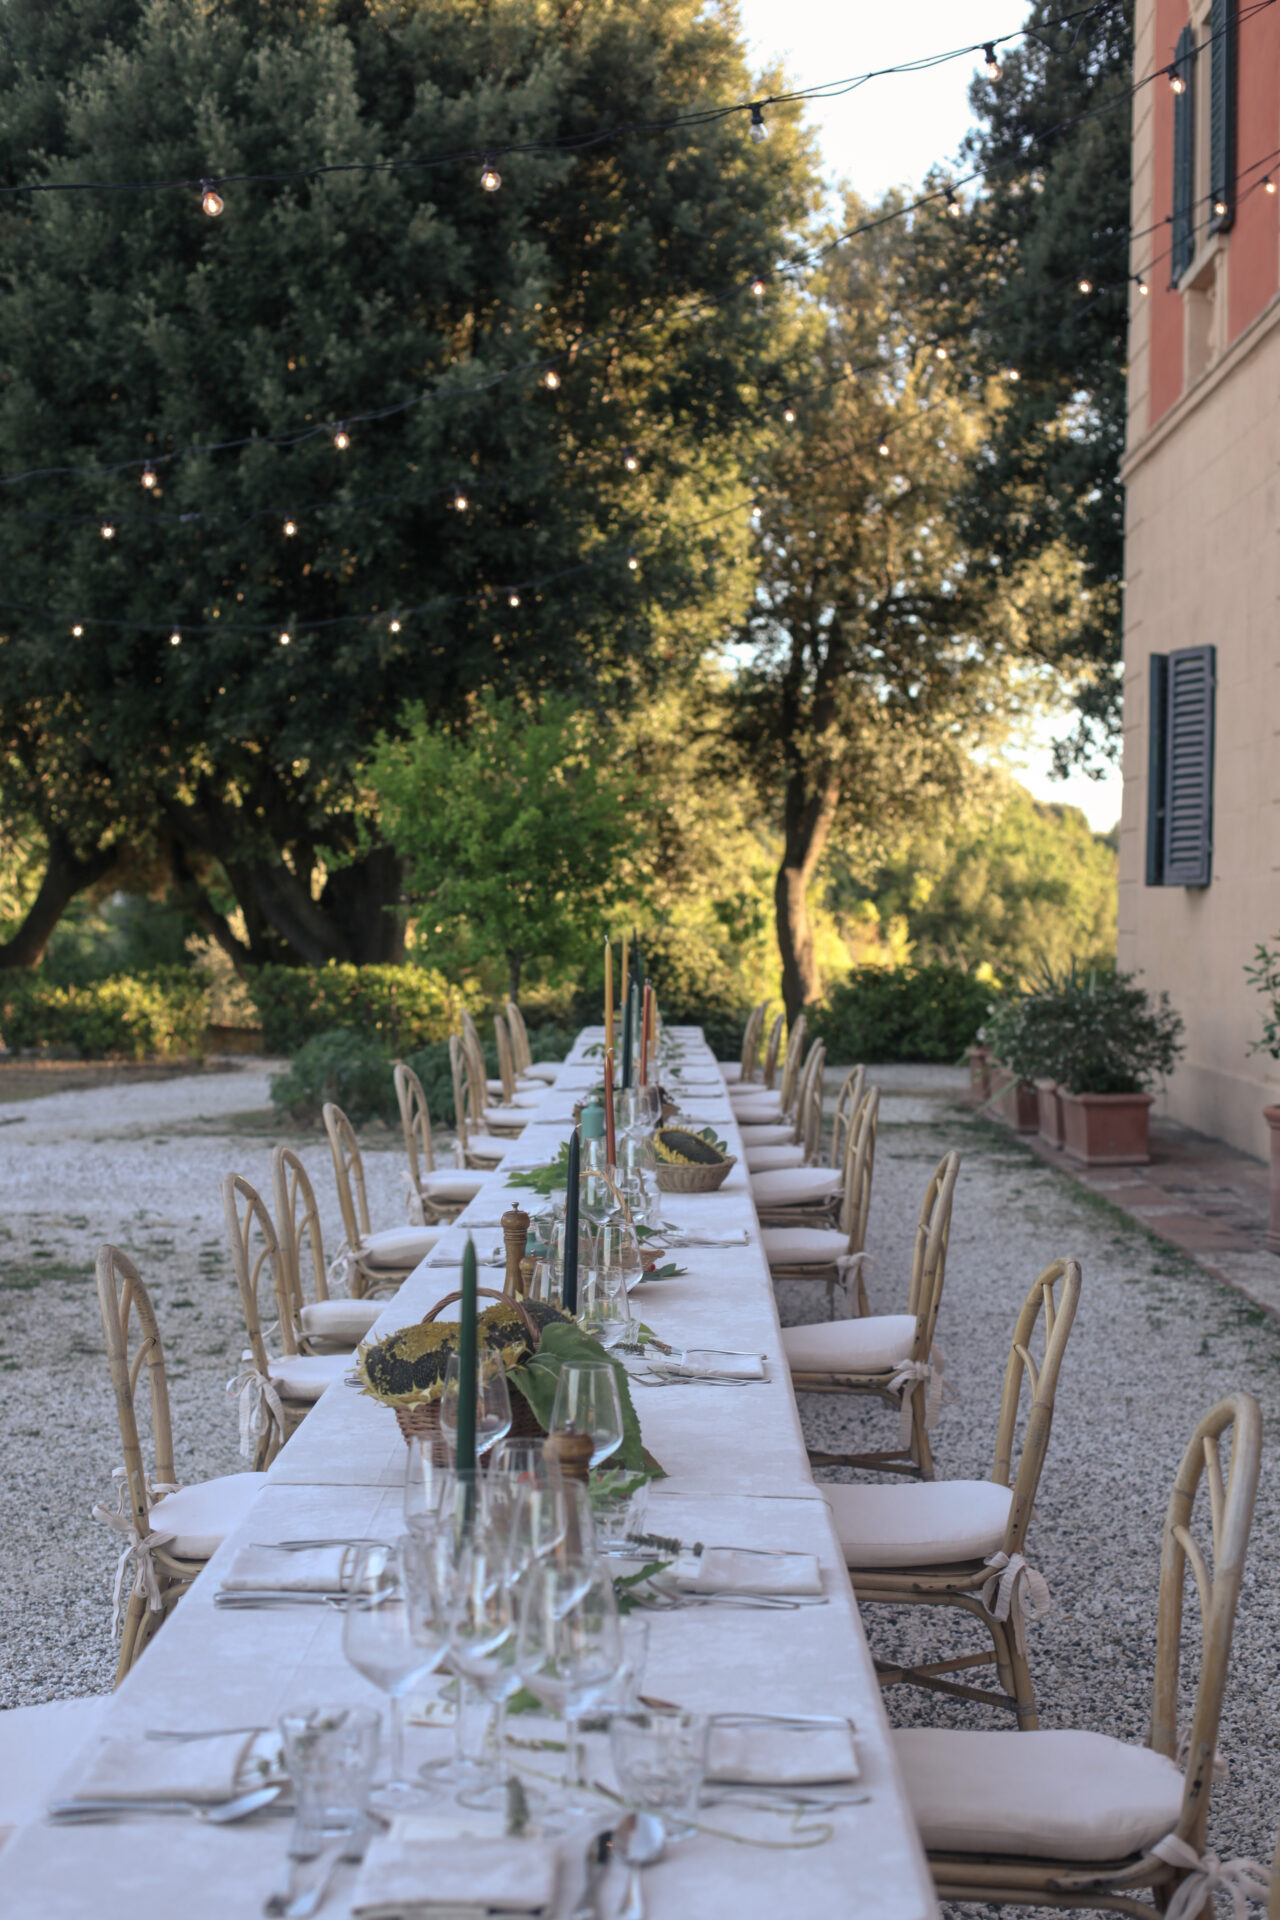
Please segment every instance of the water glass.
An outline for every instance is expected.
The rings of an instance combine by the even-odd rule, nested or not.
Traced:
[[[508,1576],[512,1585],[520,1583],[540,1564],[557,1564],[563,1569],[581,1568],[580,1581],[584,1585],[599,1554],[589,1492],[585,1486],[571,1481],[543,1486],[531,1484],[520,1487],[506,1538]]]
[[[560,1372],[549,1431],[590,1435],[592,1442],[590,1465],[594,1467],[617,1451],[624,1437],[621,1404],[613,1363],[607,1362],[565,1363]]]
[[[349,1663],[388,1698],[391,1736],[391,1778],[369,1800],[378,1811],[391,1813],[423,1807],[432,1797],[405,1778],[402,1700],[442,1663],[448,1647],[443,1629],[431,1604],[426,1580],[415,1580],[411,1562],[420,1558],[424,1550],[422,1539],[409,1535],[393,1546],[371,1544],[357,1549],[344,1589],[343,1651]]]
[[[447,1499],[453,1484],[454,1468],[445,1461],[446,1443],[432,1435],[413,1435],[407,1447],[404,1495],[404,1515],[406,1527],[414,1535],[434,1530],[443,1501]]]
[[[290,1853],[300,1858],[314,1857],[341,1835],[351,1835],[351,1857],[362,1854],[368,1825],[370,1787],[378,1753],[380,1717],[375,1708],[336,1706],[311,1708],[284,1715],[280,1722],[287,1767],[294,1791],[295,1817]]]
[[[548,1298],[558,1305],[563,1299],[565,1244],[566,1228],[562,1219],[553,1230],[546,1265],[550,1283]],[[587,1279],[594,1267],[595,1259],[595,1240],[590,1225],[580,1218],[578,1241],[578,1284],[580,1296]]]
[[[587,1284],[580,1297],[579,1324],[608,1350],[632,1339],[633,1327],[627,1287],[627,1277],[623,1268],[616,1266],[609,1268],[599,1268],[589,1276]]]
[[[625,1222],[610,1221],[601,1225],[596,1235],[596,1270],[603,1273],[617,1268],[623,1272],[628,1289],[636,1284],[643,1269],[643,1260],[638,1239],[633,1226]]]
[[[477,1457],[481,1456],[509,1433],[512,1421],[512,1413],[504,1366],[499,1354],[482,1352],[477,1356],[475,1438]],[[440,1428],[452,1449],[456,1450],[459,1385],[459,1357],[456,1352],[449,1355],[440,1405]]]
[[[692,1831],[707,1765],[708,1723],[705,1716],[682,1710],[640,1709],[613,1716],[610,1725],[611,1756],[622,1792],[634,1804],[661,1816],[671,1838],[680,1838]]]
[[[538,1564],[525,1579],[516,1647],[516,1667],[521,1682],[547,1707],[563,1716],[566,1725],[564,1784],[570,1804],[576,1802],[581,1773],[579,1723],[582,1716],[605,1699],[616,1682],[623,1664],[622,1645],[611,1574],[597,1562],[583,1583],[580,1569],[560,1566],[553,1561]]]

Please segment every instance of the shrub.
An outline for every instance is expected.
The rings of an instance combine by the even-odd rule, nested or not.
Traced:
[[[309,1040],[341,1029],[379,1040],[386,1055],[400,1055],[446,1037],[457,1028],[464,995],[437,972],[413,966],[365,966],[331,963],[323,967],[260,966],[247,971],[247,986],[259,1013],[267,1054],[293,1055]]]
[[[293,1118],[303,1121],[317,1118],[324,1103],[334,1101],[357,1126],[373,1118],[391,1121],[397,1114],[390,1058],[379,1040],[340,1028],[314,1037],[304,1044],[284,1072],[271,1077],[270,1090],[273,1104],[288,1111]]]
[[[870,967],[856,968],[812,1015],[812,1034],[822,1039],[832,1062],[957,1061],[972,1042],[989,1013],[995,990],[994,984],[960,968],[937,963],[916,967],[893,969]]]
[[[1156,996],[1137,984],[1133,974],[1081,971],[1074,966],[1059,978],[1046,974],[1043,984],[1024,997],[1033,1004],[1024,1018],[1024,1030],[1031,1038],[1024,1048],[1024,1059],[1038,1058],[1040,1076],[1052,1078],[1072,1093],[1114,1094],[1142,1092],[1172,1069],[1184,1047],[1182,1021],[1164,992]],[[993,1047],[999,1034],[999,1022],[994,1022]]]
[[[57,986],[37,972],[15,969],[0,975],[0,1030],[13,1051],[45,1046],[93,1059],[113,1055],[137,1060],[147,1056],[185,1054],[200,1050],[208,1020],[207,994],[202,983],[183,967],[165,967],[134,975],[121,975],[79,986]]]

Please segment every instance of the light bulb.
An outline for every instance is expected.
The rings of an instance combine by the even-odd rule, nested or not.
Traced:
[[[350,437],[344,425],[339,425],[333,436],[333,445],[339,450],[347,450],[350,445]]]
[[[560,374],[553,368],[548,368],[543,375],[543,384],[550,390],[557,390],[561,384]]]
[[[750,111],[751,115],[749,130],[749,137],[755,143],[760,144],[769,138],[769,129],[765,122],[762,105],[752,104]]]
[[[1213,204],[1213,212],[1216,217],[1224,217],[1228,210],[1227,203],[1221,199],[1216,199]]]
[[[887,457],[890,450],[887,442],[883,441],[878,445],[877,451],[880,456]]]
[[[115,538],[116,531],[116,526],[108,520],[101,525],[101,537],[105,540],[109,541]]]
[[[508,603],[511,608],[518,608],[520,604],[520,597],[518,592],[513,591],[508,594]]]
[[[1143,276],[1139,275],[1135,277],[1135,282],[1139,295],[1146,296],[1149,294],[1149,284]]]
[[[1087,296],[1092,293],[1094,289],[1092,281],[1086,277],[1082,277],[1078,282],[1078,288],[1080,293]]]
[[[145,466],[140,478],[142,487],[148,490],[154,489],[157,484],[157,476],[149,463]]]
[[[763,279],[757,276],[750,284],[750,290],[754,297],[758,299],[762,299],[766,291],[765,283]]]
[[[170,645],[173,647],[179,646],[181,642],[181,635],[179,630],[175,629],[169,636]]]
[[[1018,368],[1011,366],[1006,369],[1006,378],[1012,383],[1017,383],[1020,379],[1020,372]]]
[[[282,646],[289,646],[291,637],[287,631],[279,634],[279,644]]]
[[[393,633],[397,633],[401,631],[401,623],[398,619],[394,618],[389,622],[389,630]]]
[[[639,565],[638,558],[633,554],[628,556],[628,569],[634,572],[638,571]]]
[[[959,218],[963,210],[961,204],[951,187],[947,187],[945,191],[945,210],[950,217]]]
[[[941,361],[945,361],[948,357],[946,346],[938,345],[935,350],[936,358]]]
[[[203,211],[210,217],[218,217],[224,210],[224,200],[214,187],[211,181],[205,179],[201,184],[201,203]]]
[[[282,533],[287,537],[293,537],[297,532],[297,525],[295,521],[291,519],[287,519],[283,524]]]
[[[72,630],[73,637],[82,637],[84,632],[84,627],[80,624],[74,624]]]
[[[993,42],[983,43],[984,65],[988,78],[994,81],[999,77],[1001,70],[1000,64],[996,54]]]
[[[468,506],[468,500],[464,493],[459,489],[455,489],[452,505],[458,512],[462,512],[466,510]]]
[[[1172,65],[1168,70],[1171,90],[1175,95],[1182,95],[1186,90],[1186,82],[1184,76]]]
[[[493,154],[485,154],[480,175],[480,184],[483,190],[491,193],[497,191],[501,185],[501,176]]]
[[[623,456],[623,464],[626,471],[633,474],[639,470],[640,463],[638,454],[632,449],[627,449]]]
[[[1262,183],[1263,189],[1268,195],[1275,195],[1277,191],[1277,184],[1269,175],[1263,177]]]
[[[794,422],[796,418],[795,410],[789,407],[784,410],[783,418],[785,422],[789,424]]]

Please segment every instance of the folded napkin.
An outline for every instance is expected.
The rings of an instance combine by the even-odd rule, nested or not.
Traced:
[[[817,1725],[793,1725],[781,1720],[717,1721],[713,1716],[709,1734],[707,1781],[758,1786],[777,1785],[794,1787],[852,1781],[858,1778],[858,1763],[852,1733],[847,1724]]]
[[[219,1589],[219,1593],[269,1592],[311,1594],[341,1594],[344,1588],[343,1567],[351,1550],[347,1545],[319,1548],[286,1550],[250,1543],[237,1551]]]
[[[420,1915],[442,1920],[445,1912],[473,1914],[550,1914],[556,1901],[559,1858],[555,1846],[542,1840],[497,1838],[417,1839],[394,1833],[376,1838],[367,1854],[352,1897],[352,1912],[360,1920],[411,1920]]]
[[[726,1247],[746,1245],[749,1237],[746,1229],[739,1229],[685,1227],[663,1222],[662,1233],[669,1238],[671,1244],[689,1246]]]
[[[758,1551],[731,1547],[705,1547],[701,1553],[682,1552],[676,1562],[675,1577],[681,1590],[699,1593],[737,1592],[777,1595],[818,1595],[823,1591],[820,1567],[816,1556],[803,1553]]]
[[[650,1361],[652,1368],[667,1374],[690,1377],[710,1376],[746,1380],[763,1380],[766,1376],[764,1358],[759,1355],[707,1349],[687,1349],[670,1355],[656,1354]]]
[[[245,1779],[256,1737],[249,1732],[189,1741],[150,1741],[140,1736],[116,1736],[107,1739],[97,1748],[88,1768],[61,1805],[73,1805],[81,1801],[186,1800],[198,1805],[223,1802],[254,1783]]]

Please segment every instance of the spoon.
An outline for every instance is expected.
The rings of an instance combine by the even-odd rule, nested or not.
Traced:
[[[662,1821],[654,1814],[644,1811],[633,1811],[626,1816],[615,1831],[614,1848],[627,1865],[627,1881],[623,1899],[615,1920],[643,1920],[644,1905],[641,1881],[641,1869],[658,1861],[664,1852],[666,1836]]]

